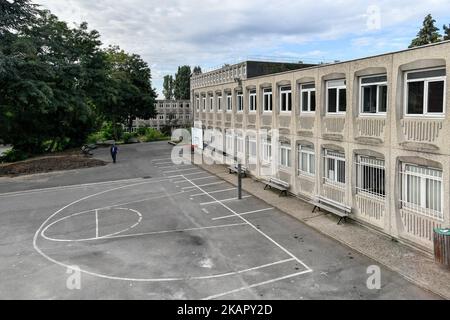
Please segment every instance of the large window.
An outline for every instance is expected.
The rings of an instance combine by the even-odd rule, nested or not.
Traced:
[[[387,75],[380,75],[378,76],[364,77],[360,79],[360,86],[361,106],[360,110],[361,114],[368,114],[372,115],[381,114],[385,114],[387,110]]]
[[[257,98],[256,90],[250,90],[249,93],[249,111],[252,112],[256,111],[257,109],[257,105],[256,96]]]
[[[346,170],[345,155],[339,152],[331,150],[324,150],[325,173],[325,182],[331,184],[342,186],[345,184],[346,180],[345,173],[346,175]]]
[[[272,102],[273,104],[272,89],[270,88],[265,88],[267,89],[263,89],[263,111],[266,112],[272,112]]]
[[[290,145],[285,144],[281,144],[280,149],[279,159],[279,163],[281,167],[290,168],[291,166],[291,149]]]
[[[385,161],[377,158],[365,156],[357,156],[356,165],[357,181],[356,186],[356,190],[358,194],[372,196],[381,198],[385,198],[386,194],[385,189],[386,180],[385,171]]]
[[[233,94],[229,93],[227,95],[227,112],[231,112],[232,110],[232,95]]]
[[[314,147],[310,146],[299,145],[298,148],[298,162],[299,160],[298,169],[298,174],[301,175],[314,176],[316,172],[315,163],[315,152]]]
[[[442,170],[438,169],[425,167],[409,164],[402,164],[402,206],[423,215],[441,220],[443,220],[443,179]]]
[[[196,110],[199,111],[200,109],[200,99],[198,96],[196,99]]]
[[[292,109],[292,94],[291,87],[289,86],[283,86],[285,87],[280,87],[280,111],[283,112],[290,112]]]
[[[262,140],[261,147],[261,157],[264,163],[270,163],[272,160],[272,148],[271,141],[269,140]]]
[[[225,138],[225,143],[226,153],[229,155],[233,155],[234,153],[234,137],[232,133],[227,132]]]
[[[304,113],[314,113],[316,110],[316,93],[315,84],[313,83],[311,84],[304,84],[300,86],[300,96],[301,112]]]
[[[421,115],[430,116],[443,115],[445,110],[446,73],[445,69],[431,69],[433,70],[415,71],[406,73],[406,80],[405,99],[406,105],[405,107],[407,115]]]
[[[333,114],[345,113],[347,108],[346,87],[346,80],[334,80],[327,82],[327,112]]]
[[[206,111],[206,97],[202,97],[202,105],[203,111]]]
[[[217,97],[217,111],[221,111],[222,109],[222,96],[220,93]]]
[[[210,110],[212,113],[214,110],[214,98],[212,94],[209,98]]]
[[[237,110],[238,112],[242,112],[244,109],[244,101],[243,94],[242,92],[238,92],[237,95]]]
[[[253,137],[248,137],[247,140],[247,150],[249,158],[256,159],[257,155],[257,146],[256,139]]]
[[[242,136],[238,135],[236,138],[236,150],[238,154],[244,154],[244,138]]]

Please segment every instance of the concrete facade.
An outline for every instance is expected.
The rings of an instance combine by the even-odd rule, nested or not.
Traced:
[[[234,77],[220,83],[200,82],[198,75],[193,77],[191,95],[195,124],[206,129],[217,129],[224,134],[229,130],[266,130],[279,129],[281,142],[290,147],[290,166],[280,166],[276,177],[289,183],[291,193],[305,200],[321,197],[352,208],[351,218],[394,238],[429,252],[433,250],[433,228],[450,226],[450,143],[445,142],[450,130],[449,90],[447,79],[450,69],[450,41],[433,45],[345,62],[310,67],[298,70],[248,78],[244,75],[236,82]],[[415,71],[420,72],[439,70],[440,75],[437,86],[443,85],[443,113],[413,114],[406,112],[406,100],[409,95],[408,72]],[[361,82],[362,78],[380,76],[387,77],[387,111],[368,114],[361,111],[363,107]],[[332,82],[345,80],[346,112],[330,113],[331,108],[327,100],[334,97]],[[312,112],[301,111],[301,86],[314,84],[315,89],[316,109]],[[309,175],[299,171],[301,163],[299,149],[305,146],[313,150],[315,172]],[[266,178],[261,172],[265,163],[262,158],[262,139],[256,135],[257,164],[248,166],[252,175],[260,180]],[[280,87],[291,87],[292,110],[280,112]],[[427,84],[418,84],[430,89],[424,93],[425,104],[433,105],[440,100],[434,95],[435,79],[430,77],[431,81]],[[272,112],[264,112],[263,107],[264,89],[272,89]],[[360,192],[369,189],[367,183],[376,178],[384,185],[375,192]],[[343,155],[340,163],[329,164],[328,150]],[[256,92],[256,111],[250,111],[250,93]],[[242,111],[237,111],[238,93],[243,95],[244,106]],[[343,175],[337,183],[330,183],[329,174]],[[232,111],[227,111],[226,98],[230,93],[232,101]],[[360,163],[363,158],[376,165],[365,166]],[[221,111],[217,110],[217,98],[222,96]],[[366,172],[377,170],[375,175]],[[248,160],[247,152],[243,161]],[[369,179],[360,177],[367,174]]]
[[[192,126],[193,120],[193,110],[191,104],[189,100],[157,100],[156,106],[156,111],[157,115],[153,118],[148,120],[136,119],[133,123],[133,127],[132,131],[135,132],[138,128],[143,127],[150,127],[155,129],[160,130],[165,126],[172,126],[173,128],[188,127]]]

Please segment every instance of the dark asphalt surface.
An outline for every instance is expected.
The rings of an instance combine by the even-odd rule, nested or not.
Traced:
[[[381,267],[381,290],[367,289],[367,268],[377,263],[314,231],[293,218],[269,207],[266,203],[244,193],[245,199],[236,201],[236,192],[231,185],[194,166],[174,166],[169,159],[171,150],[167,143],[121,146],[117,165],[11,179],[0,179],[0,299],[291,299],[438,299],[434,295],[415,286],[397,274]],[[81,269],[80,290],[70,290],[67,285],[74,267]],[[96,151],[96,157],[110,161],[107,148]]]

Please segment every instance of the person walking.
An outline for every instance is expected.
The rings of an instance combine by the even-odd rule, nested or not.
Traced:
[[[112,145],[110,150],[113,161],[113,163],[116,163],[117,160],[118,148],[115,143]]]

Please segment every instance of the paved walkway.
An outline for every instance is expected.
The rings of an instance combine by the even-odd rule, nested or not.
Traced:
[[[367,228],[353,221],[349,221],[345,224],[337,225],[337,218],[332,215],[326,215],[322,213],[312,213],[312,206],[294,197],[279,197],[278,193],[264,190],[264,184],[251,178],[243,180],[243,190],[263,200],[272,206],[298,219],[307,225],[324,234],[371,258],[390,269],[397,272],[410,281],[419,286],[450,300],[450,272],[435,263],[432,257],[399,243],[393,241],[388,237]],[[236,175],[230,175],[224,165],[199,165],[204,169],[237,186]]]

